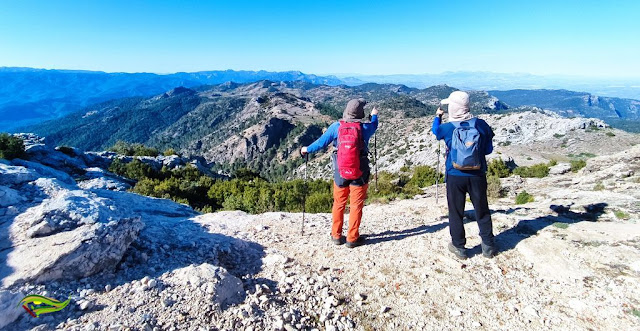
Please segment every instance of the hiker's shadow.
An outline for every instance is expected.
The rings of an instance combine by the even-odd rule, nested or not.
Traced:
[[[448,222],[442,222],[437,224],[429,225],[423,225],[410,229],[401,230],[395,231],[390,230],[386,231],[376,234],[367,235],[367,245],[373,245],[385,242],[397,240],[401,240],[412,236],[416,236],[428,233],[434,233],[448,226]]]
[[[572,224],[585,221],[592,222],[598,221],[601,215],[604,214],[607,203],[599,203],[583,206],[584,212],[575,212],[570,209],[573,203],[567,206],[559,205],[551,205],[550,208],[555,214],[531,219],[520,220],[515,226],[495,236],[495,241],[499,254],[513,249],[523,240],[538,234],[541,230],[556,223],[563,224]],[[481,254],[481,246],[478,245],[470,249],[469,253],[471,256]]]

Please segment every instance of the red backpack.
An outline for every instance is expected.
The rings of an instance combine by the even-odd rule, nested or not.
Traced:
[[[338,170],[341,177],[347,180],[354,180],[360,178],[363,174],[360,168],[360,155],[364,142],[363,140],[361,124],[357,122],[350,122],[340,121],[340,125],[338,131],[338,143],[337,160]]]

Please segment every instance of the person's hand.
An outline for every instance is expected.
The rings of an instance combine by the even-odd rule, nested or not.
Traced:
[[[436,116],[441,117],[444,115],[444,110],[442,110],[439,106],[436,112]]]
[[[378,115],[378,111],[376,107],[375,106],[371,112],[372,117],[374,115]]]
[[[308,154],[307,147],[302,147],[300,151],[301,155],[303,155],[303,156],[307,154]]]

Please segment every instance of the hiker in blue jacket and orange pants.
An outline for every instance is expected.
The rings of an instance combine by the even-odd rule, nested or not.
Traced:
[[[475,216],[479,229],[479,234],[482,240],[481,247],[484,256],[490,258],[496,253],[492,228],[492,221],[487,199],[487,182],[486,177],[487,165],[485,156],[493,151],[492,139],[494,134],[490,126],[482,119],[474,118],[469,109],[469,95],[461,91],[453,91],[448,98],[441,101],[442,106],[438,108],[437,115],[434,119],[432,130],[438,140],[444,139],[447,147],[446,162],[446,186],[449,215],[449,228],[452,241],[448,245],[449,250],[462,260],[467,258],[465,246],[466,240],[463,220],[466,198],[468,192],[475,210]],[[441,124],[444,105],[448,105],[449,123]],[[469,161],[469,165],[462,165],[455,162],[464,163]]]
[[[374,134],[378,126],[378,112],[376,108],[371,111],[371,122],[364,122],[364,107],[367,102],[363,99],[353,99],[348,102],[343,114],[343,119],[329,126],[328,130],[318,139],[308,146],[301,149],[301,154],[313,153],[323,149],[332,143],[336,150],[332,155],[334,184],[333,189],[333,195],[334,199],[332,211],[333,223],[331,233],[331,240],[337,245],[345,243],[345,239],[342,235],[344,215],[347,199],[350,198],[350,209],[348,229],[346,243],[349,248],[356,247],[364,243],[364,236],[360,236],[359,231],[362,215],[362,211],[366,199],[370,172],[368,156],[368,141]],[[356,169],[348,169],[355,164]],[[348,154],[352,152],[357,153],[352,156]]]

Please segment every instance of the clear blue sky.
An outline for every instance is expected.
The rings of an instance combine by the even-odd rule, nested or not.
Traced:
[[[450,71],[481,71],[579,75],[599,77],[640,77],[640,1],[590,1],[450,1],[306,1],[302,0],[242,1],[56,1],[0,0],[0,66],[17,66],[135,72],[167,72],[228,69],[267,70],[300,70],[307,73],[417,74]]]

